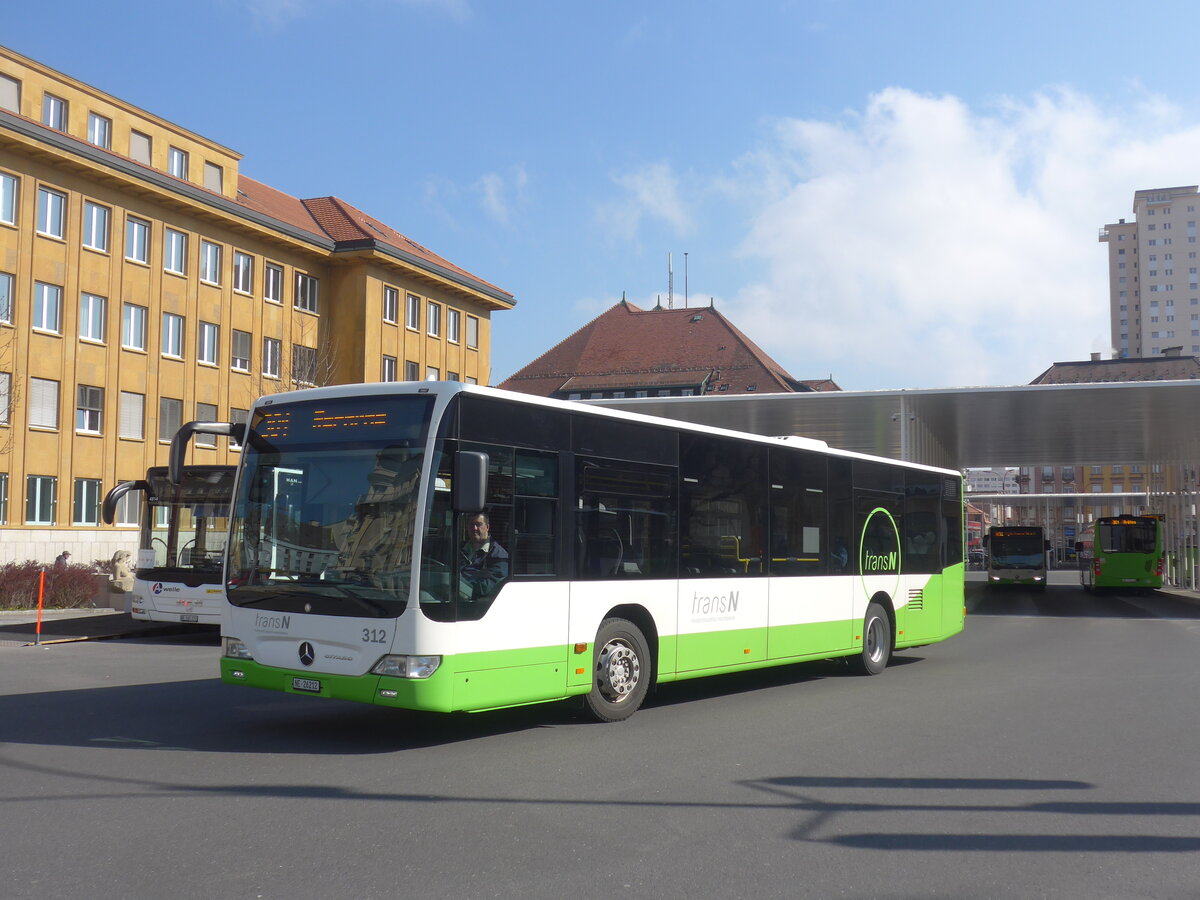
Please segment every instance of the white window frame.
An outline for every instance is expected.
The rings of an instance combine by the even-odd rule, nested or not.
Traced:
[[[282,304],[283,300],[284,270],[282,266],[267,262],[264,268],[264,301]]]
[[[31,326],[36,331],[55,334],[61,334],[62,308],[62,287],[42,282],[34,282],[34,300]]]
[[[416,295],[409,293],[406,296],[406,311],[405,328],[412,330],[419,330],[420,318],[420,298]]]
[[[137,350],[145,352],[146,348],[148,312],[146,307],[126,302],[123,306],[122,321],[122,348]]]
[[[39,186],[38,193],[37,233],[42,236],[63,240],[64,234],[67,197],[64,193],[48,187]]]
[[[0,223],[11,225],[16,225],[20,182],[16,176],[0,171]]]
[[[201,321],[198,330],[197,361],[202,364],[215,366],[219,364],[219,324]]]
[[[221,282],[222,246],[202,238],[201,242],[200,265],[200,280],[205,283],[219,286]]]
[[[59,131],[67,131],[69,111],[68,100],[46,92],[43,96],[43,103],[42,124]]]
[[[102,434],[104,407],[104,391],[102,387],[81,384],[77,386],[76,418],[75,429],[77,433],[96,435]]]
[[[9,425],[11,417],[11,395],[12,375],[8,372],[0,372],[0,425]]]
[[[417,362],[405,360],[405,381],[417,381],[420,377],[420,368]]]
[[[393,324],[397,323],[399,300],[399,289],[388,286],[384,286],[383,291],[383,307],[382,314],[384,322]]]
[[[427,313],[426,332],[428,336],[435,337],[439,337],[441,324],[440,307],[438,304],[432,301],[427,301]]]
[[[164,232],[164,270],[170,273],[186,276],[187,264],[188,234],[171,228],[166,228]]]
[[[314,314],[318,313],[319,281],[316,277],[301,272],[296,272],[294,308]]]
[[[13,324],[13,310],[15,277],[12,273],[0,272],[0,323]]]
[[[393,356],[384,355],[382,358],[381,375],[381,381],[386,382],[392,382],[396,381],[397,371],[397,359]]]
[[[447,329],[446,340],[451,343],[459,344],[460,336],[460,314],[459,310],[447,307]]]
[[[107,307],[107,298],[87,292],[83,292],[80,297],[79,318],[79,337],[83,340],[104,343],[106,339]]]
[[[54,525],[56,517],[57,476],[28,475],[26,493],[26,514],[25,525]]]
[[[168,170],[169,174],[181,180],[188,180],[189,160],[189,152],[170,145],[168,153]]]
[[[143,264],[149,264],[150,222],[128,215],[126,223],[126,236],[125,259],[131,261]]]
[[[84,201],[83,238],[82,244],[86,248],[102,252],[109,252],[109,225],[111,217],[111,211],[108,207],[89,201]]]
[[[262,372],[264,377],[275,378],[280,378],[280,366],[282,342],[278,338],[263,337],[263,349]]]
[[[466,340],[466,346],[470,349],[478,349],[479,343],[479,320],[476,316],[467,315]]]
[[[309,385],[315,385],[318,377],[318,366],[317,349],[297,344],[292,346],[292,357],[291,380],[294,384]]]
[[[195,421],[202,422],[217,422],[218,405],[197,401]],[[216,434],[210,434],[196,433],[194,441],[195,445],[199,447],[215,448],[217,445]]]
[[[112,120],[95,112],[89,111],[88,126],[88,141],[92,144],[107,150],[111,150]]]
[[[182,359],[185,333],[185,320],[183,316],[176,314],[163,312],[162,317],[162,327],[161,356],[176,359]]]
[[[426,366],[426,381],[437,381],[441,379],[440,368],[432,366]]]
[[[245,294],[251,294],[253,290],[254,262],[253,255],[235,249],[233,268],[233,291]]]
[[[230,366],[232,371],[250,373],[252,365],[252,347],[253,335],[249,332],[233,329],[231,335],[231,361]],[[243,346],[239,347],[240,342]]]

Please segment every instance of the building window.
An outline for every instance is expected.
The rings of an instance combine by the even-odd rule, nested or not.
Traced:
[[[129,349],[145,351],[146,347],[146,326],[148,310],[144,307],[126,302],[123,306],[122,335],[122,346]]]
[[[9,477],[7,473],[0,473],[0,524],[7,524],[9,519],[8,509],[9,507]],[[1,86],[3,81],[0,81]]]
[[[456,382],[460,380],[459,373],[452,371],[447,371],[447,380],[449,381]]]
[[[317,378],[317,353],[315,349],[295,344],[292,349],[292,379],[295,383],[310,385],[316,384]]]
[[[240,251],[234,251],[234,290],[246,294],[252,293],[253,283],[254,257]]]
[[[125,258],[131,261],[147,264],[149,260],[149,245],[150,227],[149,223],[131,216],[127,218]]]
[[[460,313],[457,309],[447,308],[447,341],[457,344],[459,342],[460,322]]]
[[[217,406],[212,404],[198,402],[196,406],[196,422],[217,422]],[[203,447],[215,448],[217,443],[215,434],[196,433],[195,438],[195,445]]]
[[[168,157],[168,170],[171,175],[182,180],[188,180],[189,157],[187,152],[175,147],[170,147]]]
[[[10,273],[0,272],[0,323],[13,324],[13,296],[14,276]]]
[[[64,234],[64,221],[66,202],[66,195],[54,190],[42,187],[38,189],[37,232],[42,235],[61,239]]]
[[[42,124],[60,131],[67,131],[68,105],[65,99],[46,93],[43,99],[43,115]]]
[[[204,186],[209,190],[219,194],[223,192],[223,170],[221,166],[210,162],[205,162],[204,167]]]
[[[432,381],[436,381],[440,379],[440,370],[436,367],[428,366],[426,372],[426,380]]]
[[[392,382],[396,381],[397,373],[397,358],[385,355],[382,359],[381,381],[386,382]]]
[[[144,425],[145,395],[138,393],[122,391],[119,398],[119,437],[129,439],[144,440]]]
[[[165,230],[164,251],[164,269],[169,272],[182,275],[186,275],[187,235],[181,232],[169,228]]]
[[[175,314],[164,313],[162,319],[162,330],[161,351],[162,355],[175,358],[182,358],[182,352],[184,336],[184,317]]]
[[[466,318],[466,346],[473,349],[478,348],[478,331],[479,321],[476,317],[468,315]]]
[[[385,286],[383,292],[383,321],[394,324],[397,323],[398,309],[398,289]]]
[[[56,505],[56,487],[57,479],[53,476],[45,476],[31,475],[27,477],[26,502],[26,524],[35,525],[53,525],[55,521]]]
[[[29,427],[52,429],[58,429],[58,409],[59,381],[31,377],[29,384],[30,397],[29,402]]]
[[[264,286],[264,299],[276,303],[282,303],[283,267],[268,263],[265,265]]]
[[[7,425],[10,423],[11,399],[11,373],[5,372],[0,372],[0,424]]]
[[[201,262],[200,277],[202,281],[210,284],[219,285],[221,281],[222,246],[209,241],[201,240]]]
[[[100,251],[107,252],[109,248],[109,228],[110,210],[106,207],[87,201],[84,205],[83,238],[83,246]]]
[[[247,409],[235,408],[231,408],[229,420],[231,424],[247,424],[249,411]],[[229,445],[230,449],[240,449],[241,443],[231,434],[229,438]]]
[[[219,326],[213,323],[201,322],[198,333],[198,361],[207,364],[216,365],[219,360],[218,344],[219,340]]]
[[[19,186],[18,179],[14,176],[0,172],[0,222],[11,225],[16,225],[17,202]]]
[[[436,303],[430,302],[427,305],[427,335],[437,337],[440,335],[440,308]]]
[[[262,368],[264,376],[278,378],[280,374],[281,340],[272,338],[264,338]]]
[[[76,430],[83,433],[98,434],[102,433],[103,407],[103,388],[85,385],[79,385],[77,389],[77,403]]]
[[[131,492],[122,496],[118,502],[115,513],[114,523],[119,526],[140,526],[141,505],[139,492]]]
[[[182,400],[164,397],[160,399],[158,439],[163,442],[170,442],[182,424]]]
[[[406,327],[415,330],[419,330],[419,317],[420,301],[418,297],[412,294],[408,294],[406,298]]]
[[[297,272],[296,278],[295,308],[316,314],[318,310],[318,293],[319,283],[317,278]]]
[[[74,484],[73,525],[99,525],[100,496],[101,483],[99,479],[76,478]]]
[[[20,114],[20,97],[21,81],[8,75],[0,74],[0,107],[11,111]],[[3,522],[7,521],[6,516]]]
[[[410,361],[406,361],[405,366],[405,381],[417,381],[420,377],[418,363]]]
[[[37,330],[54,333],[60,333],[62,293],[62,288],[58,286],[35,282],[34,289],[34,303],[32,327]]]
[[[152,138],[148,135],[131,129],[129,156],[135,161],[147,166],[152,165]]]
[[[468,375],[465,379],[465,383],[470,385],[474,385],[478,384],[477,378]]]
[[[251,368],[251,349],[252,335],[248,332],[233,330],[231,342],[231,367],[234,371],[249,372]]]
[[[79,335],[81,339],[104,343],[106,337],[106,322],[107,302],[105,298],[89,293],[82,293],[80,301],[79,323],[80,331]]]
[[[90,112],[88,122],[88,141],[94,145],[106,149],[111,149],[111,142],[112,124],[111,120],[94,112]]]

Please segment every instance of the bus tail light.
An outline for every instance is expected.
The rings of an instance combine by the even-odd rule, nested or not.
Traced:
[[[1102,560],[1097,558],[1093,560],[1093,572],[1096,577],[1099,577],[1101,574],[1102,564]]]
[[[1164,558],[1160,556],[1156,561],[1155,576],[1160,578],[1163,574],[1164,564]]]
[[[416,656],[389,654],[381,657],[371,670],[373,674],[412,679],[425,679],[433,675],[440,665],[442,656]]]
[[[227,658],[235,659],[252,660],[253,657],[245,643],[238,639],[229,637],[223,637],[224,646],[223,655]]]

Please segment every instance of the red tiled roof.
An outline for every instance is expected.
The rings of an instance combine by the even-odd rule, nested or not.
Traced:
[[[1134,358],[1057,362],[1030,383],[1039,384],[1101,383],[1172,380],[1194,380],[1200,377],[1200,359],[1193,356],[1157,356]]]
[[[503,382],[499,387],[544,396],[563,389],[570,378],[573,387],[599,377],[620,376],[627,386],[673,383],[697,384],[706,379],[722,392],[788,392],[806,389],[713,307],[643,310],[622,300]]]

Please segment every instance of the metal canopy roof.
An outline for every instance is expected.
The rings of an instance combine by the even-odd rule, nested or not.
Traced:
[[[1151,382],[1050,385],[885,391],[758,394],[589,401],[653,415],[768,435],[801,435],[824,441],[834,447],[952,468],[1194,461],[1200,459],[1200,381]]]

